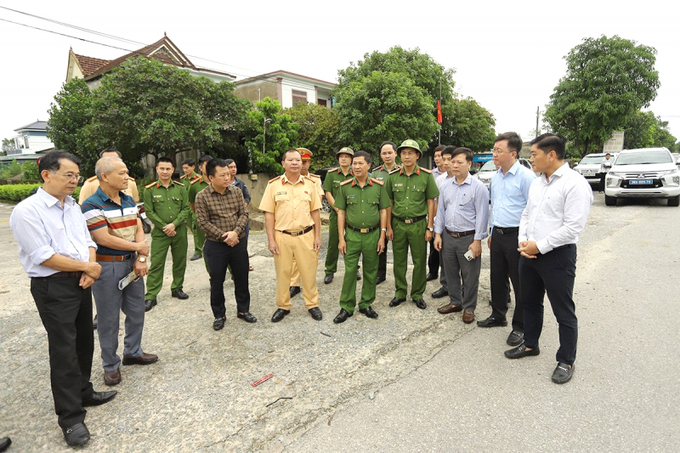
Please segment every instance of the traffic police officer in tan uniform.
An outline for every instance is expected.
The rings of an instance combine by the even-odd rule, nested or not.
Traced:
[[[388,195],[393,205],[388,213],[387,236],[393,243],[395,295],[389,305],[394,308],[406,300],[407,286],[406,274],[407,268],[408,248],[410,247],[413,263],[413,270],[411,286],[411,298],[418,308],[425,309],[427,303],[421,298],[426,288],[426,263],[427,243],[433,238],[434,199],[440,194],[430,170],[417,166],[417,161],[422,155],[417,141],[408,139],[404,141],[398,149],[402,163],[401,167],[390,174],[386,187]]]
[[[324,197],[324,192],[320,176],[309,172],[311,161],[311,157],[313,157],[313,153],[309,150],[305,148],[297,148],[301,155],[302,162],[301,175],[309,177],[315,181],[318,191],[320,200]],[[293,267],[291,273],[291,279],[289,291],[291,298],[301,292],[300,281],[300,273],[294,260],[293,262]]]
[[[345,271],[340,299],[341,310],[334,320],[335,324],[344,322],[347,318],[353,315],[356,303],[356,282],[355,276],[360,256],[363,262],[363,282],[359,307],[359,311],[370,318],[377,318],[378,314],[370,307],[375,299],[378,268],[378,255],[384,252],[387,218],[387,209],[390,205],[383,182],[368,177],[371,164],[371,156],[364,151],[359,151],[354,155],[353,166],[354,178],[341,183],[340,191],[335,200],[335,205],[338,210],[339,251],[345,256]]]
[[[87,179],[81,188],[78,199],[78,203],[82,205],[84,201],[97,191],[100,185],[96,175]],[[128,176],[128,187],[123,191],[125,194],[131,196],[137,204],[140,200],[137,186],[135,180]],[[122,153],[111,147],[101,151],[99,156],[100,158],[109,157],[122,159]]]
[[[183,284],[186,267],[187,246],[188,248],[186,221],[190,213],[187,191],[183,184],[171,179],[175,168],[172,159],[166,157],[162,157],[157,160],[156,169],[159,179],[145,187],[144,200],[147,216],[154,225],[151,235],[151,262],[147,279],[147,289],[145,297],[145,311],[151,310],[157,303],[157,296],[162,287],[167,251],[171,248],[173,265],[172,269],[173,279],[171,286],[171,296],[183,300],[189,297],[183,290]]]
[[[319,296],[316,280],[316,272],[318,264],[318,254],[321,244],[321,229],[320,212],[321,202],[318,196],[316,183],[311,178],[300,175],[302,164],[300,153],[295,148],[284,152],[282,163],[286,173],[269,181],[259,207],[265,214],[265,225],[268,238],[268,247],[274,258],[277,280],[276,302],[278,307],[272,317],[272,322],[279,322],[290,313],[291,304],[289,288],[293,259],[300,269],[305,305],[313,319],[322,320],[322,313],[319,307]]]

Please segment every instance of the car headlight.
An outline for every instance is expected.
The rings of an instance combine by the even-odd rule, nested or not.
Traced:
[[[674,174],[678,174],[678,170],[669,170],[665,171],[659,172],[659,176],[664,176]]]

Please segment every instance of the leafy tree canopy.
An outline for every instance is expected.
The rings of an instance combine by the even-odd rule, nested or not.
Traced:
[[[657,52],[654,48],[637,44],[633,41],[614,36],[610,38],[603,35],[599,38],[587,38],[580,44],[572,49],[565,58],[567,62],[567,72],[555,88],[545,113],[545,119],[553,131],[561,134],[574,142],[581,156],[590,151],[600,150],[603,142],[611,137],[612,132],[621,128],[642,108],[648,106],[656,96],[656,91],[660,85],[658,74],[654,67]]]
[[[282,156],[285,151],[296,146],[298,135],[298,126],[292,119],[291,115],[282,111],[280,103],[266,96],[262,101],[256,103],[256,108],[249,112],[249,124],[246,141],[246,146],[250,151],[252,158],[253,171],[267,173],[271,175],[281,174],[283,170],[281,163]]]
[[[336,109],[330,109],[324,106],[308,103],[300,103],[286,111],[297,125],[299,134],[296,147],[303,147],[309,149],[313,152],[312,171],[318,169],[338,164],[334,152],[342,146],[339,138],[340,132],[340,123]]]
[[[624,127],[624,149],[630,149],[656,147],[666,147],[671,150],[675,149],[676,139],[668,130],[668,122],[662,121],[660,117],[656,117],[653,112],[649,111],[644,112],[639,111],[635,113]]]
[[[476,151],[486,151],[492,148],[496,135],[494,127],[495,119],[491,113],[480,105],[473,99],[469,97],[462,99],[455,99],[451,102],[442,106],[442,114],[445,120],[442,124],[441,137],[441,143],[445,145],[464,146]],[[430,142],[430,148],[434,149],[438,143],[438,136]]]

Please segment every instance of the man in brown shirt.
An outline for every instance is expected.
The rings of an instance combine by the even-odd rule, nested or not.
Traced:
[[[223,285],[225,280],[227,268],[231,266],[235,288],[235,297],[237,305],[237,317],[251,323],[256,322],[256,318],[249,313],[250,295],[248,283],[249,269],[249,261],[245,239],[245,228],[249,217],[244,198],[240,189],[230,184],[231,172],[225,160],[217,158],[207,162],[206,171],[210,185],[196,195],[195,208],[198,225],[205,234],[206,238],[203,248],[204,257],[210,273],[211,295],[211,306],[215,319],[213,325],[213,330],[222,330],[226,321],[225,299]]]
[[[277,280],[276,304],[278,308],[272,316],[272,322],[279,322],[290,313],[291,305],[289,287],[293,262],[295,261],[300,271],[305,306],[313,319],[322,320],[322,313],[319,307],[319,295],[316,280],[316,272],[318,264],[318,253],[321,245],[320,200],[316,184],[311,178],[301,175],[302,162],[300,152],[295,149],[290,149],[284,154],[282,164],[286,173],[269,181],[259,207],[265,214],[265,225],[268,238],[268,247],[274,258]]]

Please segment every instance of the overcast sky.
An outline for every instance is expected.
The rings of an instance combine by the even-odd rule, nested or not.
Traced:
[[[338,71],[375,50],[383,52],[396,45],[409,49],[416,47],[447,68],[455,69],[456,90],[460,95],[473,97],[496,117],[496,132],[515,130],[526,140],[535,126],[537,106],[543,111],[554,88],[567,69],[563,57],[586,37],[619,36],[656,48],[661,87],[650,109],[670,123],[672,133],[680,139],[680,34],[677,30],[680,6],[674,2],[653,0],[632,2],[588,1],[555,2],[545,1],[455,1],[379,2],[348,0],[341,2],[295,1],[219,2],[213,1],[169,2],[120,0],[113,2],[0,0],[0,6],[141,43],[122,42],[0,8],[0,138],[12,137],[15,129],[37,120],[47,120],[50,103],[65,81],[69,47],[78,54],[112,60],[128,52],[94,43],[134,50],[160,39],[164,32],[198,66],[235,74],[239,79],[281,69],[336,83]],[[6,21],[11,21],[63,34],[54,34]],[[403,137],[385,137],[397,141]]]

